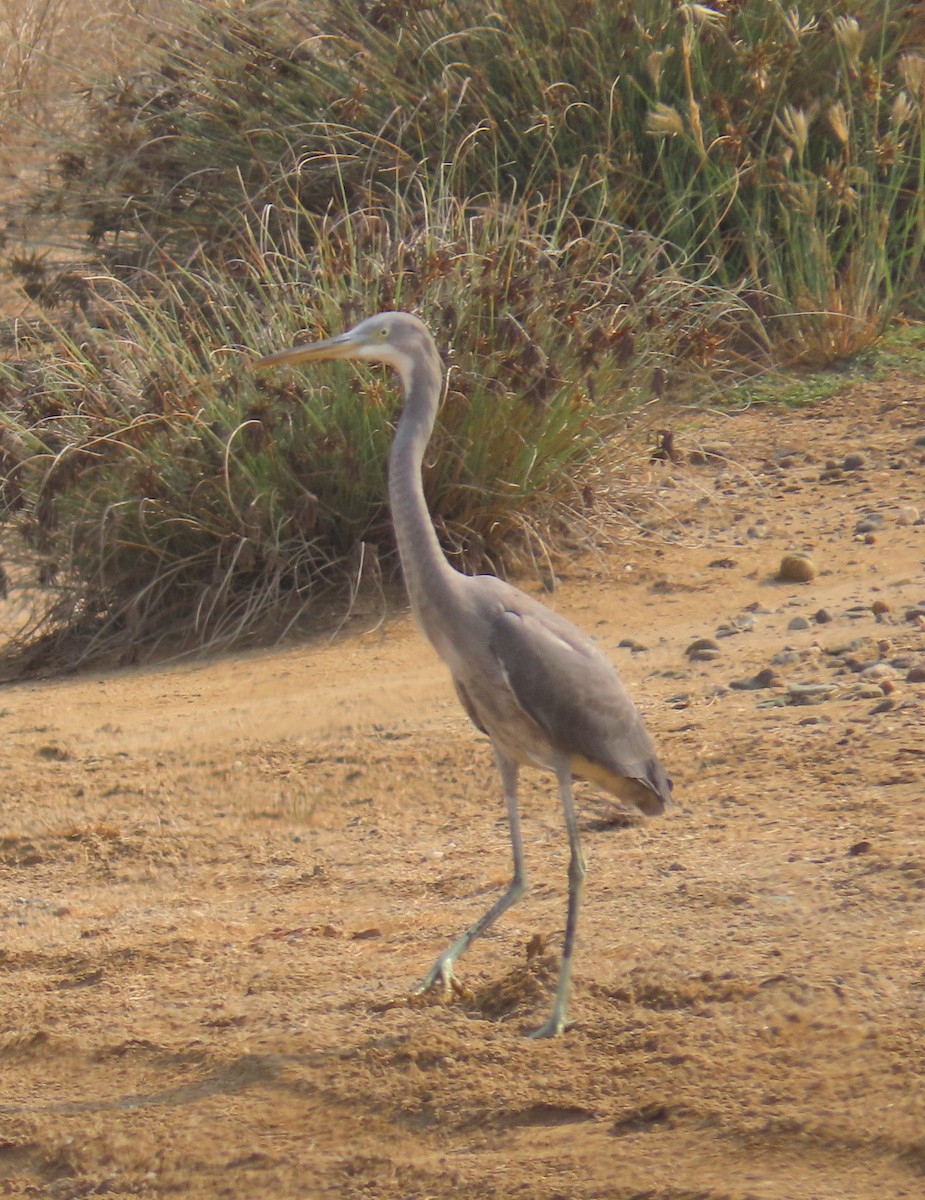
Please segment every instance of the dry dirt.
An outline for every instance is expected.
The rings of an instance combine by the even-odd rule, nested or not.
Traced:
[[[925,499],[925,384],[894,379],[802,412],[761,410],[692,420],[681,442],[729,442],[726,459],[641,466],[659,496],[660,533],[631,541],[602,568],[575,568],[549,601],[597,636],[626,678],[675,781],[676,812],[641,825],[626,824],[594,791],[582,790],[583,836],[588,864],[568,1033],[552,1043],[524,1039],[547,1015],[565,909],[566,844],[552,780],[527,772],[522,798],[532,890],[460,964],[467,993],[447,1003],[409,1003],[406,996],[439,951],[505,886],[509,865],[506,823],[487,744],[463,717],[443,669],[403,615],[364,635],[213,661],[6,687],[0,699],[4,760],[0,869],[0,1194],[19,1196],[538,1198],[888,1198],[925,1196],[925,736],[925,685],[905,678],[925,657],[925,572],[925,529],[908,510]],[[810,551],[820,572],[806,585],[773,581],[783,552]],[[778,657],[779,684],[763,690],[729,689]],[[684,651],[700,636],[717,640],[716,657],[692,662]],[[819,479],[853,450],[864,454],[862,469]],[[884,524],[867,541],[854,527],[872,509]],[[787,692],[787,684],[833,683],[830,692]]]

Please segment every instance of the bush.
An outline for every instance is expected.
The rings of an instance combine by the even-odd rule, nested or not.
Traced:
[[[722,329],[741,320],[731,296],[685,282],[653,240],[598,223],[587,233],[566,219],[555,232],[547,214],[495,205],[475,212],[444,199],[421,223],[416,212],[366,210],[318,224],[310,236],[316,249],[307,264],[302,253],[305,215],[290,211],[288,234],[271,253],[252,243],[232,273],[193,278],[154,297],[99,301],[115,326],[78,341],[62,336],[45,363],[5,368],[6,386],[19,397],[2,425],[8,517],[59,590],[50,625],[92,634],[91,648],[124,636],[138,644],[184,625],[200,641],[228,640],[256,630],[356,571],[359,546],[388,570],[393,556],[384,474],[394,410],[395,381],[371,382],[343,363],[300,377],[251,375],[245,346],[259,352],[342,328],[370,312],[396,306],[425,314],[448,358],[449,381],[427,473],[427,494],[447,549],[463,569],[493,568],[575,538],[596,519],[588,489],[614,450],[621,413],[650,394],[652,375],[696,370],[706,354],[718,368]]]

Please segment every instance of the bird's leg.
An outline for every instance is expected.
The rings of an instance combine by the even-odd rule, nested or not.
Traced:
[[[439,981],[447,992],[452,987],[454,963],[469,947],[473,941],[483,934],[497,919],[520,898],[526,887],[526,881],[517,800],[518,765],[497,748],[493,746],[496,762],[501,776],[510,834],[513,862],[513,876],[508,889],[484,914],[440,955],[424,979],[415,989],[415,994],[427,991]]]
[[[569,885],[567,914],[560,969],[552,1011],[547,1021],[530,1036],[537,1038],[555,1037],[564,1030],[567,1003],[570,990],[571,962],[579,908],[586,870],[580,842],[572,794],[572,775],[570,762],[562,761],[556,769],[570,849],[568,880]]]

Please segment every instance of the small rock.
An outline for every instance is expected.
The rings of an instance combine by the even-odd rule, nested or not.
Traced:
[[[744,679],[731,681],[729,687],[733,690],[762,690],[783,685],[783,681],[779,674],[770,668],[764,668],[751,677]]]
[[[868,853],[871,849],[871,844],[867,839],[863,839],[850,846],[847,852],[848,856],[855,857]]]
[[[832,612],[826,608],[822,608],[814,614],[815,621],[819,624],[825,624],[831,622],[834,618]]]
[[[772,656],[771,663],[775,666],[787,666],[801,661],[801,654],[797,651],[788,649],[776,653]]]
[[[721,653],[719,649],[708,648],[704,647],[689,652],[688,656],[692,662],[705,662],[712,661],[720,657]]]
[[[892,611],[891,605],[886,601],[882,599],[876,599],[871,606],[871,611],[876,615],[882,615]]]
[[[884,529],[886,523],[882,515],[876,512],[869,512],[857,522],[854,531],[856,535],[869,534]]]
[[[752,617],[748,615],[741,615],[734,618],[729,622],[722,624],[715,629],[715,637],[722,638],[734,636],[744,632],[751,632],[754,628],[754,621]]]
[[[920,515],[919,510],[914,506],[910,505],[908,506],[902,506],[899,510],[896,520],[897,525],[905,527],[916,524],[920,519]]]
[[[887,664],[879,662],[865,667],[859,672],[862,679],[869,680],[892,680],[897,678],[897,673],[895,669]]]
[[[816,575],[816,567],[814,563],[808,556],[801,554],[787,554],[782,558],[776,578],[783,582],[797,582],[804,583],[812,581]]]
[[[925,683],[925,665],[911,667],[904,680],[909,683]]]
[[[795,683],[787,684],[788,698],[790,703],[794,705],[821,703],[831,698],[838,690],[836,684],[824,683],[803,684]]]
[[[796,616],[789,621],[787,628],[789,631],[810,629],[810,621],[802,616]]]
[[[695,661],[705,661],[717,657],[720,652],[720,648],[717,642],[710,638],[698,638],[689,645],[685,652],[686,656]]]
[[[896,707],[898,702],[897,698],[893,696],[888,696],[875,705],[870,711],[870,715],[876,715],[885,712],[893,711]]]
[[[848,471],[855,471],[863,469],[866,465],[866,458],[861,452],[854,452],[847,454],[843,461],[843,468]]]

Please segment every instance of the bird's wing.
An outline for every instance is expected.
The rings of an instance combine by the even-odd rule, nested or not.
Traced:
[[[520,707],[543,731],[553,747],[571,758],[577,772],[606,783],[606,776],[636,781],[666,804],[670,799],[671,787],[638,712],[611,664],[602,656],[583,633],[566,620],[523,595],[525,603],[507,604],[491,623],[490,647]]]
[[[483,734],[490,735],[479,715],[477,710],[465,687],[458,679],[454,678],[453,682],[460,702],[466,713],[472,722]]]

